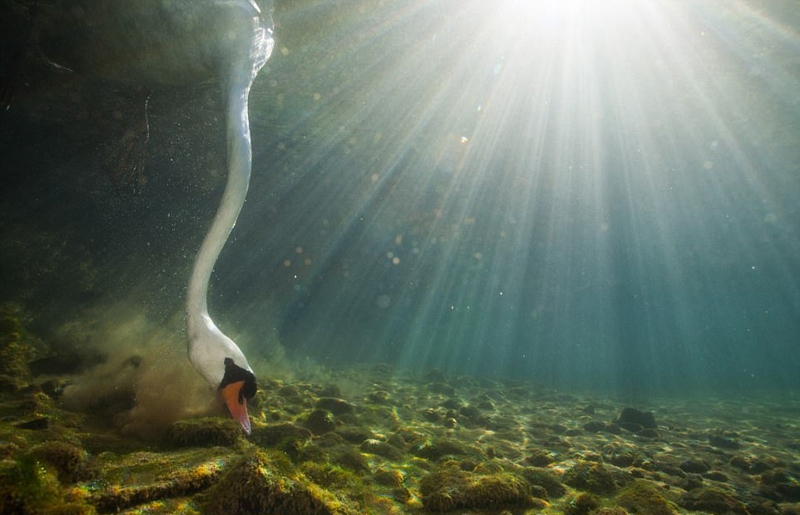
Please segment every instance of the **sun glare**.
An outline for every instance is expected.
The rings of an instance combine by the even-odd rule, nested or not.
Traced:
[[[692,341],[704,334],[704,324],[690,310],[734,283],[718,284],[712,264],[738,269],[731,256],[753,255],[755,228],[737,206],[737,199],[752,196],[774,213],[782,212],[763,182],[769,164],[759,149],[780,139],[782,126],[773,104],[789,106],[796,102],[797,80],[777,63],[797,58],[793,53],[772,57],[766,42],[780,40],[784,49],[797,48],[797,31],[739,1],[570,0],[427,1],[387,3],[381,16],[342,15],[342,31],[321,33],[331,51],[312,68],[331,75],[331,91],[315,91],[314,141],[309,169],[324,170],[324,178],[307,197],[314,209],[287,217],[289,225],[315,231],[319,218],[331,222],[319,231],[331,235],[324,248],[302,245],[318,257],[298,274],[326,278],[312,284],[314,296],[330,302],[331,310],[305,310],[320,319],[304,320],[304,327],[337,327],[344,340],[393,341],[393,346],[363,346],[365,359],[395,359],[408,363],[447,363],[464,370],[539,367],[539,373],[571,378],[579,368],[651,366],[667,353],[677,364],[697,362]],[[298,332],[297,341],[336,341],[336,337]],[[714,244],[720,226],[728,228],[730,239]],[[347,70],[335,79],[331,70]]]

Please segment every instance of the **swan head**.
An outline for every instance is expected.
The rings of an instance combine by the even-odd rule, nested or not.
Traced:
[[[232,358],[226,357],[224,361],[225,372],[222,380],[218,388],[223,399],[232,417],[240,423],[244,432],[249,435],[251,431],[251,426],[247,410],[246,401],[255,395],[257,388],[256,378],[252,371],[236,364]]]
[[[194,367],[206,380],[214,388],[219,392],[231,415],[241,425],[244,432],[250,435],[251,425],[247,411],[246,401],[255,395],[257,388],[256,378],[243,353],[236,343],[218,329],[211,319],[206,315],[197,320],[189,319],[187,325],[189,340],[189,357]]]

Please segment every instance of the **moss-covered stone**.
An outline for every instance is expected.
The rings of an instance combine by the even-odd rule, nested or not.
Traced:
[[[765,472],[759,476],[759,490],[760,494],[774,501],[781,502],[795,502],[800,501],[800,476],[796,472],[791,472],[783,467],[779,467]],[[795,465],[795,471],[799,468]]]
[[[348,446],[340,452],[335,454],[334,461],[338,464],[357,472],[369,471],[369,465],[363,454],[353,447]]]
[[[592,515],[628,515],[628,512],[624,508],[617,506],[607,506],[605,507],[601,506],[592,512]]]
[[[531,485],[542,488],[546,491],[548,498],[561,498],[566,492],[566,487],[550,472],[544,469],[539,469],[527,467],[522,469],[522,475]]]
[[[96,506],[98,511],[103,513],[118,512],[127,508],[162,499],[166,499],[189,495],[208,488],[213,484],[221,474],[220,467],[213,463],[208,463],[189,469],[177,469],[156,481],[143,485],[123,486],[125,487],[113,486],[105,489],[90,497],[90,502]]]
[[[402,472],[397,470],[380,468],[373,473],[373,479],[376,484],[387,486],[399,486],[403,484],[405,477]]]
[[[20,460],[0,462],[0,513],[5,514],[33,515],[44,512],[51,507],[60,503],[58,483],[54,475],[50,474],[37,460],[31,457],[26,457]]]
[[[674,505],[665,498],[653,484],[647,481],[641,480],[633,483],[625,488],[617,495],[616,500],[619,505],[625,508],[630,512],[639,515],[676,515],[676,511]]]
[[[360,450],[365,453],[378,455],[392,461],[400,461],[403,459],[404,455],[402,451],[396,447],[386,442],[375,439],[367,439],[359,445]]]
[[[569,501],[564,510],[565,515],[587,515],[600,506],[600,500],[593,494],[584,492],[577,495]]]
[[[238,457],[230,449],[219,447],[183,449],[167,452],[155,452],[139,451],[122,454],[108,452],[100,453],[91,460],[94,474],[90,481],[78,483],[71,491],[83,494],[84,501],[95,506],[100,513],[116,512],[157,502],[162,503],[175,498],[190,496],[207,488],[218,481],[222,474]]]
[[[59,480],[63,484],[70,484],[89,477],[92,473],[87,466],[87,453],[82,449],[74,445],[64,442],[53,441],[41,444],[33,448],[30,453],[32,457],[52,468]]]
[[[600,463],[590,462],[580,462],[568,470],[564,475],[564,482],[568,485],[580,490],[587,491],[601,495],[614,493],[618,488],[613,475],[609,469]]]
[[[31,375],[28,363],[32,356],[32,350],[22,340],[23,329],[18,319],[8,314],[1,314],[0,319],[0,375],[3,379],[2,383],[3,391],[12,392],[30,383]]]
[[[303,480],[300,475],[282,473],[280,467],[276,468],[269,454],[259,451],[240,460],[230,468],[221,481],[208,491],[207,500],[201,509],[204,515],[228,515],[234,513],[241,515],[259,515],[269,513],[279,513],[283,515],[343,515],[355,512],[349,509],[328,492],[311,483]]]
[[[318,400],[315,406],[315,408],[327,411],[335,415],[351,414],[354,410],[354,406],[341,398],[326,397]]]
[[[445,456],[475,456],[477,452],[458,440],[447,438],[439,438],[434,440],[424,442],[411,451],[417,456],[431,460],[437,460]]]
[[[552,453],[541,449],[533,449],[530,454],[523,460],[528,464],[537,467],[545,467],[551,464],[556,460]]]
[[[704,487],[684,493],[678,501],[679,505],[684,508],[695,511],[704,511],[719,515],[733,514],[740,515],[750,515],[747,508],[733,493],[724,491],[715,487]]]
[[[175,421],[170,428],[168,435],[168,440],[174,447],[197,447],[230,446],[237,442],[242,436],[242,429],[234,420],[227,417],[207,417],[201,418]]]
[[[325,410],[319,409],[315,409],[308,414],[305,418],[303,425],[315,435],[320,435],[336,430],[337,424],[333,414]]]
[[[340,489],[360,483],[358,477],[352,472],[332,464],[325,463],[305,462],[299,468],[306,477],[315,483],[325,488],[332,489]]]
[[[312,434],[310,430],[290,423],[281,423],[277,424],[265,425],[254,424],[249,440],[262,447],[277,447],[289,452],[289,449],[300,449],[312,438]]]
[[[530,487],[523,479],[513,474],[505,473],[486,475],[476,474],[463,471],[455,467],[447,467],[427,475],[420,481],[420,489],[423,505],[429,510],[437,512],[446,512],[458,509],[475,509],[488,508],[497,509],[507,507],[528,507],[533,505],[533,500],[530,494]]]

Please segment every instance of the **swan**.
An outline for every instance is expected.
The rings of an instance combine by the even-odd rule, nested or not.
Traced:
[[[218,328],[208,313],[207,292],[213,267],[235,224],[245,200],[252,166],[248,106],[249,92],[254,79],[270,55],[273,47],[271,19],[266,27],[260,8],[252,1],[220,1],[214,2],[227,10],[234,9],[226,36],[226,58],[217,64],[226,113],[226,129],[228,172],[226,186],[217,212],[196,256],[188,285],[186,301],[186,323],[189,359],[195,368],[211,386],[219,390],[231,415],[238,421],[246,434],[250,434],[251,426],[246,407],[246,400],[255,395],[257,387],[256,378],[245,356],[236,343]]]
[[[252,163],[248,107],[249,92],[255,78],[273,50],[271,6],[260,0],[263,9],[253,0],[71,0],[61,5],[56,3],[41,31],[40,45],[51,61],[67,68],[110,79],[149,86],[182,85],[217,79],[220,84],[225,114],[227,149],[227,181],[218,209],[197,253],[188,283],[185,308],[189,361],[212,387],[218,390],[230,413],[247,435],[252,430],[245,403],[257,390],[256,378],[244,354],[235,342],[220,330],[210,316],[207,303],[207,291],[214,266],[240,213],[248,189]]]

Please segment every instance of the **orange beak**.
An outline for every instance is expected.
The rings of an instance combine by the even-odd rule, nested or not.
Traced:
[[[232,417],[241,424],[245,434],[249,435],[251,431],[251,424],[248,416],[246,402],[241,390],[245,383],[244,381],[238,381],[229,384],[221,389],[221,393],[227,407]]]

